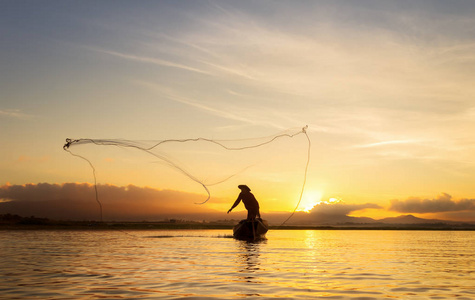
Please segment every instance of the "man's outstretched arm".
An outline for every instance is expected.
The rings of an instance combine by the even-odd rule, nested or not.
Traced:
[[[238,197],[231,208],[229,209],[227,213],[229,213],[240,203],[241,199],[242,198]]]

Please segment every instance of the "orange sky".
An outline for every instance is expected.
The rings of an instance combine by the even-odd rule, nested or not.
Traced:
[[[334,198],[354,208],[369,203],[380,208],[350,211],[351,215],[378,218],[410,213],[423,217],[474,220],[475,146],[473,136],[475,125],[474,46],[475,4],[471,2],[430,1],[386,2],[297,1],[249,2],[222,1],[148,2],[138,7],[132,2],[112,3],[54,2],[30,3],[7,1],[0,11],[1,44],[0,111],[0,185],[17,185],[47,183],[93,182],[91,170],[86,162],[62,150],[65,138],[122,139],[136,141],[150,141],[204,137],[217,140],[238,140],[273,136],[290,128],[297,129],[307,125],[312,147],[306,187],[300,209]],[[164,150],[173,161],[185,166],[203,182],[211,183],[235,174],[231,180],[210,187],[212,197],[207,205],[211,209],[224,210],[237,194],[236,184],[246,183],[257,193],[265,211],[292,211],[299,200],[306,160],[307,142],[303,136],[274,144],[265,151],[217,154],[205,144]],[[99,184],[124,187],[132,184],[139,187],[206,195],[201,185],[161,161],[130,149],[83,145],[73,150],[92,161],[96,167]]]

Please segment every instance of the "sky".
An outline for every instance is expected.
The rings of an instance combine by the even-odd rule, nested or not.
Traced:
[[[303,196],[298,210],[316,210],[335,206],[342,215],[379,218],[410,214],[420,217],[475,222],[475,137],[475,1],[80,1],[39,1],[5,0],[0,2],[0,140],[0,213],[14,204],[22,204],[12,213],[34,214],[28,209],[34,202],[43,201],[35,214],[47,216],[53,200],[68,204],[77,200],[70,191],[78,191],[81,201],[96,202],[90,192],[95,179],[87,162],[64,151],[65,138],[111,139],[137,141],[157,141],[200,137],[219,140],[237,140],[236,145],[273,138],[283,132],[299,132],[305,125],[311,143],[310,158]],[[237,184],[248,184],[259,201],[263,212],[291,212],[299,201],[307,159],[308,144],[304,134],[284,138],[262,150],[218,154],[208,151],[208,145],[176,146],[161,153],[207,184],[235,175],[231,180],[212,186],[210,200],[201,206],[194,203],[208,197],[202,186],[175,168],[141,151],[88,144],[70,150],[94,162],[98,184],[108,196],[107,188],[115,187],[118,197],[110,199],[106,212],[118,211],[114,218],[127,218],[127,212],[146,207],[156,216],[168,216],[180,207],[185,211],[226,212],[238,194]],[[138,189],[138,196],[153,190],[151,200],[129,196]],[[65,217],[74,217],[66,204],[61,211]]]

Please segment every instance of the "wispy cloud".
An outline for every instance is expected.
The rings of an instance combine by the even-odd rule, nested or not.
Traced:
[[[17,109],[0,109],[0,116],[2,116],[20,119],[27,119],[32,117],[33,116],[24,113]]]
[[[262,120],[261,118],[252,118],[255,116],[255,112],[250,108],[246,109],[246,108],[236,106],[231,103],[225,103],[226,108],[220,109],[198,101],[177,93],[171,89],[154,83],[140,81],[135,81],[136,83],[149,88],[164,95],[169,99],[198,109],[207,113],[230,120],[243,122],[244,123],[255,125],[263,125],[281,130],[286,128],[276,123]]]
[[[186,65],[165,60],[162,59],[149,57],[130,54],[120,52],[111,50],[108,50],[90,47],[85,47],[94,51],[113,56],[125,59],[139,62],[144,63],[148,63],[153,64],[158,66],[175,68],[187,71],[194,72],[207,75],[211,75],[211,73],[207,71]]]
[[[214,12],[206,15],[190,15],[194,26],[185,31],[175,31],[173,36],[164,31],[156,34],[147,29],[145,36],[150,39],[137,44],[133,54],[117,50],[96,48],[92,50],[128,60],[182,69],[197,73],[211,75],[213,79],[204,83],[211,87],[227,88],[238,85],[247,92],[266,96],[270,102],[278,103],[280,110],[289,109],[283,115],[290,119],[294,110],[278,100],[285,99],[287,103],[293,103],[301,119],[318,118],[320,124],[329,124],[339,122],[348,131],[363,130],[363,125],[372,121],[367,119],[355,120],[356,115],[367,114],[367,109],[377,107],[382,109],[373,112],[387,117],[375,131],[396,130],[389,113],[396,111],[417,111],[421,116],[421,120],[432,113],[441,114],[453,113],[457,115],[467,101],[460,93],[454,94],[461,84],[459,80],[452,79],[461,67],[452,65],[452,59],[460,59],[462,53],[470,59],[471,44],[465,43],[458,47],[448,38],[442,35],[439,46],[413,39],[396,26],[406,22],[410,28],[418,28],[425,24],[419,24],[418,18],[400,19],[400,12],[387,12],[385,6],[362,12],[371,16],[376,12],[385,12],[388,19],[387,27],[366,27],[363,32],[360,27],[341,26],[319,12],[314,26],[291,28],[230,5],[209,3]],[[188,103],[197,103],[216,110],[227,111],[214,104],[204,104],[202,100]],[[212,101],[216,103],[232,102],[232,100],[215,97]],[[188,98],[180,91],[175,91],[179,98]],[[305,15],[317,7],[308,6]],[[256,103],[266,104],[264,99],[256,99]],[[262,114],[257,116],[257,120],[266,117]],[[360,147],[375,147],[379,145],[375,144]],[[199,80],[194,84],[199,85],[204,82]],[[148,53],[140,56],[135,53]]]
[[[39,163],[37,162],[42,163],[50,161],[51,157],[48,155],[43,156],[39,157],[34,157],[26,155],[20,155],[16,161],[18,163],[32,163],[30,162]]]
[[[390,141],[383,141],[379,142],[352,146],[355,148],[369,148],[383,146],[391,145],[406,144],[413,144],[419,142],[415,140],[392,140]]]

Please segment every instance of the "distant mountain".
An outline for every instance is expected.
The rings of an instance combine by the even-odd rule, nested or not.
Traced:
[[[349,224],[370,224],[378,222],[372,218],[364,217],[354,217],[345,215],[335,214],[325,214],[321,213],[317,214],[311,214],[300,212],[293,218],[289,224],[302,225],[326,225]],[[273,221],[271,216],[268,216],[271,221]]]
[[[454,223],[452,222],[443,220],[431,219],[425,219],[416,217],[412,215],[403,215],[396,217],[392,217],[381,219],[376,222],[378,222],[386,224],[411,224],[438,223]]]
[[[312,215],[308,214],[308,215],[301,214],[294,219],[294,223],[298,224],[307,225],[324,225],[353,224],[357,225],[359,224],[364,225],[377,224],[398,225],[396,224],[404,225],[431,224],[454,224],[458,222],[433,219],[425,219],[416,217],[412,215],[403,215],[396,217],[392,217],[381,219],[376,220],[368,217],[354,217],[343,215],[334,215],[324,214]]]

